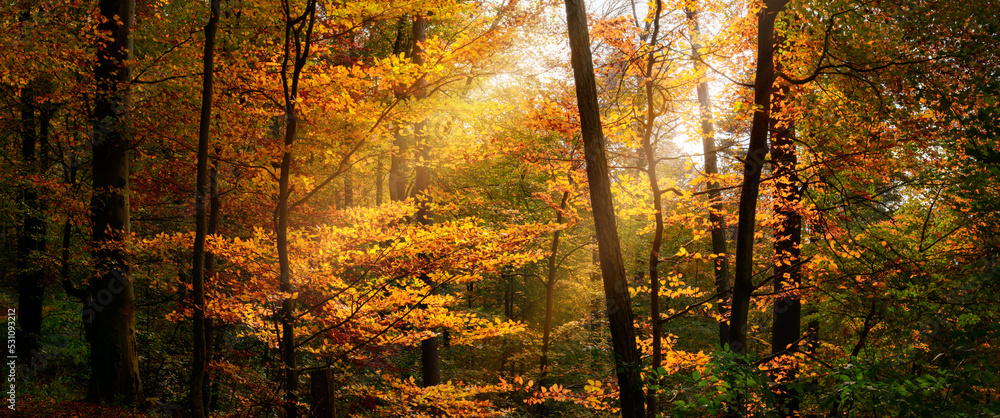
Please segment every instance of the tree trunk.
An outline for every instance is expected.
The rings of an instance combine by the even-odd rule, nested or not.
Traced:
[[[556,230],[553,235],[548,263],[548,268],[547,279],[545,284],[546,290],[546,307],[543,328],[543,342],[540,360],[540,369],[539,386],[545,386],[548,369],[548,351],[551,343],[550,338],[552,323],[554,299],[554,288],[556,281],[557,264],[556,257],[558,250],[561,230]],[[556,218],[556,224],[561,226],[564,216],[564,212],[567,208],[570,191],[565,191],[562,198]]]
[[[792,121],[772,117],[772,132],[770,153],[776,179],[776,191],[773,206],[778,223],[774,231],[774,266],[773,287],[777,297],[774,302],[771,347],[771,352],[773,356],[790,355],[799,349],[797,341],[801,338],[800,322],[801,318],[801,307],[799,289],[801,282],[800,246],[801,242],[801,216],[798,209],[801,204],[801,183],[796,172],[797,155],[793,141],[794,131]],[[785,384],[795,379],[796,369],[792,367],[778,372],[777,376],[781,383],[776,388],[778,413],[783,416],[792,416],[798,409],[798,394]],[[789,90],[786,85],[775,93],[775,116],[780,112],[780,107]]]
[[[650,248],[648,260],[648,273],[650,281],[650,319],[652,338],[652,369],[657,370],[662,363],[662,327],[659,302],[660,282],[658,274],[658,268],[663,237],[663,216],[662,197],[656,172],[657,163],[656,152],[652,137],[657,114],[655,108],[652,76],[656,61],[655,51],[660,27],[659,20],[663,1],[657,0],[652,25],[653,31],[649,40],[650,51],[647,56],[645,74],[647,78],[645,83],[646,107],[646,119],[642,127],[641,142],[643,153],[646,157],[645,168],[653,200],[655,225],[654,236]],[[655,390],[650,389],[647,394],[647,416],[651,418],[656,417],[658,411],[657,394]]]
[[[590,330],[591,340],[595,347],[600,347],[604,342],[601,337],[600,330],[601,322],[603,322],[603,313],[601,300],[600,296],[595,296],[591,301],[591,317]],[[591,350],[591,370],[595,371],[599,370],[597,366],[600,361],[600,351],[596,350]],[[600,271],[598,270],[590,273],[590,280],[592,284],[596,286],[601,285],[602,279]],[[593,265],[599,266],[600,258],[598,249],[595,246],[591,252],[591,261]],[[592,241],[596,243],[596,237],[592,237]]]
[[[587,165],[586,169],[590,191],[608,315],[620,394],[622,417],[644,417],[643,385],[640,375],[641,364],[635,338],[634,321],[617,230],[610,186],[609,173],[605,151],[605,139],[602,131],[596,85],[593,69],[585,8],[582,0],[566,0],[567,21],[578,104]]]
[[[68,295],[78,299],[84,304],[87,299],[86,292],[74,285],[70,277],[71,270],[70,261],[70,251],[73,223],[71,218],[67,216],[62,229],[62,238],[60,260],[60,279],[64,289]],[[71,155],[69,164],[63,165],[63,181],[71,187],[76,184],[77,171],[79,167],[76,157]]]
[[[388,185],[390,201],[401,201],[406,199],[406,180],[408,144],[405,138],[398,123],[393,130],[394,139],[392,149],[390,153],[390,165],[388,173]],[[393,55],[398,56],[402,53],[406,52],[412,54],[418,50],[414,47],[411,51],[407,51],[405,40],[405,17],[400,17],[397,23],[397,34],[393,48]],[[404,100],[408,97],[408,93],[400,91],[395,93],[396,99],[400,101]],[[413,26],[410,31],[415,31],[417,27]]]
[[[756,75],[754,87],[754,101],[755,105],[748,150],[744,165],[744,174],[738,211],[739,216],[736,240],[736,258],[728,343],[731,350],[736,353],[746,353],[748,312],[751,297],[754,290],[753,275],[753,253],[756,211],[762,168],[768,149],[767,139],[771,104],[771,85],[774,79],[773,53],[774,25],[777,14],[784,9],[788,0],[765,0],[764,8],[758,13],[758,38]]]
[[[205,314],[205,244],[207,231],[206,190],[208,183],[208,153],[213,91],[214,49],[220,11],[220,0],[212,0],[210,6],[210,17],[204,29],[205,37],[203,64],[203,85],[199,132],[195,197],[195,238],[193,246],[193,258],[192,281],[194,311],[193,326],[193,361],[190,380],[189,393],[192,409],[192,416],[199,418],[205,416],[203,393],[207,361],[206,323]]]
[[[715,256],[714,265],[716,292],[719,296],[716,308],[723,319],[719,324],[719,343],[721,347],[728,343],[729,325],[725,318],[729,312],[730,283],[729,260],[726,236],[727,225],[723,213],[722,194],[718,181],[711,180],[705,184],[710,202],[709,220],[711,224],[712,251]],[[696,89],[699,103],[704,159],[704,174],[710,177],[718,174],[717,155],[714,134],[714,125],[708,81],[702,78]],[[697,22],[697,11],[689,9],[685,12],[692,25],[691,42],[692,58],[697,73],[703,72],[705,66],[701,61],[698,20]]]
[[[93,402],[117,402],[135,404],[144,401],[138,370],[134,319],[136,304],[128,257],[123,244],[130,232],[129,191],[127,83],[131,81],[131,71],[126,62],[130,57],[132,49],[131,29],[134,21],[134,0],[101,0],[99,4],[101,19],[98,29],[110,35],[109,40],[98,43],[97,62],[95,69],[97,91],[94,110],[93,159],[93,194],[91,206],[93,256],[96,274],[90,279],[86,305],[83,312],[87,340],[90,345],[91,374],[87,399]]]
[[[20,329],[16,341],[17,354],[20,364],[30,367],[32,357],[39,353],[38,339],[41,335],[43,311],[44,287],[44,274],[35,256],[45,251],[47,244],[46,236],[47,223],[43,215],[44,207],[33,185],[26,178],[21,188],[21,196],[24,209],[22,216],[22,228],[17,247],[17,283],[18,297],[17,320]],[[22,162],[21,167],[23,175],[43,174],[45,165],[45,143],[47,135],[48,117],[43,114],[36,120],[35,81],[22,89],[21,100],[21,127]],[[36,126],[40,126],[40,132],[36,131]]]
[[[280,336],[280,349],[283,366],[286,414],[291,417],[297,416],[298,380],[294,342],[294,317],[295,301],[287,296],[282,302],[279,319],[281,325]],[[286,294],[290,294],[294,291],[291,282],[290,262],[288,252],[288,194],[291,154],[287,150],[283,155],[279,180],[278,223],[276,227],[276,240],[279,263],[279,272],[280,290]],[[286,150],[294,138],[297,119],[295,115],[286,113],[286,132],[285,136]]]
[[[215,235],[218,231],[221,208],[221,199],[218,188],[218,159],[210,169],[209,180],[210,210],[207,231],[208,236]],[[207,415],[211,415],[211,411],[217,407],[218,401],[218,387],[219,383],[217,379],[213,379],[211,374],[206,373],[203,386],[203,404]],[[207,316],[205,328],[206,365],[210,365],[217,350],[217,345],[220,338],[213,337],[216,330],[213,319]],[[204,260],[206,285],[210,283],[209,279],[213,278],[216,271],[216,264],[217,258],[213,252],[206,251]],[[223,329],[219,329],[220,334]]]
[[[332,368],[323,368],[310,372],[311,400],[310,418],[333,418],[335,415],[335,407],[332,390],[334,385]]]
[[[425,130],[425,121],[421,120],[413,125],[414,139],[414,144],[418,151],[418,162],[414,168],[414,184],[411,195],[419,203],[416,221],[422,225],[429,225],[433,222],[430,218],[429,197],[425,195],[430,183],[430,146]],[[441,383],[441,376],[438,337],[434,336],[421,342],[421,351],[423,383],[424,387],[434,386]],[[412,30],[414,44],[412,55],[413,63],[419,65],[424,64],[424,57],[423,44],[426,40],[426,18],[422,15],[417,15],[414,19]],[[422,75],[414,85],[413,96],[415,100],[425,99],[427,82]],[[433,284],[426,273],[421,273],[420,278],[424,283],[433,289]]]
[[[316,0],[309,0],[303,13],[297,17],[286,15],[284,53],[281,74],[284,96],[284,113],[285,119],[284,148],[280,165],[276,234],[276,242],[279,265],[279,276],[280,290],[287,295],[295,293],[291,281],[290,261],[288,251],[289,186],[293,144],[296,136],[298,122],[296,104],[299,78],[307,62],[311,44],[311,35],[316,17]],[[294,324],[295,299],[287,296],[282,302],[279,316],[280,326],[280,336],[279,340],[284,380],[284,410],[287,417],[293,418],[298,416],[298,371],[296,362]],[[292,73],[288,75],[288,62],[291,58],[293,62]],[[285,4],[286,13],[293,9],[287,0]]]

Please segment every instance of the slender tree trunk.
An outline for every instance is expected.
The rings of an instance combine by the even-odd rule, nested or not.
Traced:
[[[284,380],[286,416],[297,417],[298,379],[294,342],[294,317],[295,301],[289,297],[282,301],[279,319],[281,327],[280,332],[280,349]],[[290,294],[294,291],[291,282],[290,262],[288,252],[288,191],[291,157],[291,153],[286,151],[283,155],[279,180],[278,225],[276,227],[276,240],[279,263],[279,272],[280,290],[286,294]],[[285,138],[286,148],[293,142],[297,119],[296,115],[286,113],[286,131]]]
[[[85,303],[87,299],[86,292],[74,285],[70,277],[71,268],[70,263],[70,250],[72,234],[72,219],[68,217],[63,223],[60,262],[60,277],[63,287],[67,294]],[[79,164],[75,157],[71,156],[69,164],[64,165],[63,177],[64,182],[71,186],[76,185],[76,176]]]
[[[656,61],[655,53],[660,25],[659,20],[663,1],[657,0],[652,25],[653,30],[649,40],[649,49],[645,71],[646,118],[642,127],[641,144],[646,160],[644,164],[653,200],[655,225],[654,234],[648,258],[648,273],[650,281],[650,321],[652,337],[652,369],[657,370],[662,363],[662,325],[660,315],[660,282],[658,272],[658,268],[663,237],[663,215],[662,196],[656,171],[657,166],[656,149],[653,143],[653,132],[657,115],[654,99],[654,84],[652,77]],[[651,389],[647,393],[647,417],[654,418],[658,413],[657,392]]]
[[[91,204],[92,234],[92,252],[96,273],[89,283],[89,293],[83,313],[87,339],[90,345],[91,376],[87,396],[91,402],[117,402],[135,404],[144,401],[138,368],[135,333],[136,302],[130,273],[129,258],[124,245],[130,230],[129,198],[128,117],[127,83],[131,81],[131,71],[126,62],[130,57],[132,49],[131,29],[134,21],[134,0],[100,0],[99,7],[102,20],[97,29],[110,35],[110,39],[98,43],[97,62],[95,73],[97,92],[94,110],[93,157],[93,195]]]
[[[390,153],[390,165],[388,173],[388,185],[390,201],[401,201],[406,199],[406,180],[408,144],[399,124],[397,124],[393,130],[394,139],[393,142],[393,147]],[[397,20],[397,34],[393,48],[393,55],[397,56],[405,52],[411,54],[416,51],[416,47],[407,52],[405,38],[405,16]],[[396,92],[395,96],[397,100],[405,100],[408,96],[408,92]],[[411,31],[417,28],[411,27]]]
[[[309,0],[302,15],[296,17],[289,15],[292,6],[285,0],[286,20],[285,31],[284,56],[281,71],[284,99],[284,113],[285,119],[284,148],[280,165],[276,234],[276,241],[279,266],[279,276],[280,290],[286,294],[293,294],[294,290],[291,281],[291,269],[288,251],[289,205],[289,186],[292,155],[292,149],[297,131],[298,116],[296,107],[298,84],[301,73],[307,62],[311,44],[311,35],[316,17],[316,0]],[[298,372],[295,351],[294,315],[295,299],[287,296],[282,302],[279,316],[280,326],[280,347],[284,380],[285,403],[284,408],[286,417],[298,417]],[[292,73],[288,73],[288,60],[292,60]]]
[[[723,213],[722,194],[719,183],[713,179],[705,183],[710,202],[709,220],[712,226],[711,233],[712,251],[715,256],[714,265],[716,292],[720,297],[717,303],[718,312],[723,319],[719,324],[719,346],[727,344],[729,335],[729,323],[725,318],[729,312],[730,282],[729,259],[726,236],[727,225]],[[706,176],[711,177],[718,174],[717,155],[714,134],[714,125],[708,81],[702,77],[696,89],[699,103],[704,159],[704,171]],[[696,70],[700,75],[705,66],[701,61],[701,43],[698,39],[700,35],[696,9],[688,9],[686,12],[692,28],[691,39],[692,59]]]
[[[17,255],[17,286],[18,296],[17,319],[19,331],[16,337],[16,353],[21,365],[30,366],[32,357],[39,351],[38,339],[41,335],[42,317],[44,297],[44,276],[35,257],[37,253],[45,251],[46,245],[47,222],[42,215],[44,210],[43,205],[34,186],[26,178],[20,188],[21,202],[24,211],[21,215],[21,230],[18,238]],[[22,88],[20,109],[21,117],[21,144],[22,148],[21,175],[43,174],[46,166],[44,141],[46,136],[36,131],[36,96],[43,92],[36,92],[40,80],[36,78]],[[30,4],[25,4],[25,9],[20,12],[19,21],[29,25],[32,15]],[[37,125],[47,133],[48,120],[41,120]],[[40,115],[40,119],[46,119],[44,115]],[[26,40],[31,36],[25,34]]]
[[[18,300],[17,318],[20,329],[16,337],[17,356],[21,365],[29,366],[33,356],[39,352],[38,339],[41,334],[44,292],[44,275],[35,256],[45,251],[47,244],[46,236],[47,223],[43,215],[44,207],[34,186],[26,180],[21,189],[21,197],[24,210],[22,217],[22,229],[18,240],[17,257],[18,263],[17,278]],[[45,165],[45,141],[47,134],[48,116],[42,115],[36,119],[35,86],[36,82],[32,82],[21,90],[21,129],[22,161],[21,168],[24,175],[43,174]],[[40,124],[42,133],[35,130]]]
[[[736,258],[728,343],[733,352],[743,354],[747,349],[747,325],[750,301],[754,288],[753,277],[753,253],[756,211],[762,168],[768,149],[767,139],[771,105],[771,85],[774,79],[773,53],[774,25],[777,14],[784,9],[788,0],[765,0],[764,7],[758,14],[758,38],[756,76],[754,87],[754,101],[755,107],[751,129],[749,145],[744,167],[744,174],[738,211],[739,215],[736,240]]]
[[[771,347],[772,356],[790,355],[799,349],[797,341],[801,338],[801,307],[799,289],[801,282],[800,248],[801,242],[801,216],[798,209],[801,204],[801,184],[796,172],[797,156],[793,140],[794,132],[791,120],[772,118],[772,129],[770,153],[776,179],[776,191],[773,206],[778,223],[774,232],[774,269],[773,286],[777,297],[774,302]],[[796,378],[796,368],[792,367],[778,372],[778,378],[782,383],[776,387],[779,415],[792,416],[798,409],[799,402],[798,393],[785,384]],[[775,115],[779,114],[783,99],[788,95],[788,87],[784,86],[775,92]]]
[[[876,316],[878,312],[877,300],[873,300],[868,313],[866,314],[862,329],[859,333],[858,340],[852,349],[849,357],[857,357],[865,346],[869,334],[872,329],[877,323]]]
[[[221,205],[221,199],[218,188],[218,160],[210,167],[209,180],[210,205],[207,235],[211,236],[217,234],[220,219]],[[217,407],[218,397],[218,380],[212,378],[212,373],[206,373],[203,386],[203,404],[207,415]],[[206,365],[210,365],[217,350],[217,345],[219,338],[215,338],[216,327],[212,318],[206,316],[205,335],[206,357],[205,361]],[[206,250],[204,261],[205,279],[208,286],[216,271],[216,264],[217,258],[213,252]]]
[[[593,69],[585,8],[582,0],[566,0],[567,21],[578,104],[587,166],[586,168],[593,212],[605,294],[620,394],[622,417],[644,417],[643,385],[640,375],[641,362],[635,339],[634,320],[617,231],[611,192],[608,167],[605,151],[605,139],[602,131],[596,85]]]
[[[410,196],[419,202],[416,221],[422,225],[428,225],[432,223],[430,216],[429,198],[426,193],[430,183],[430,146],[425,130],[425,121],[421,120],[413,125],[414,139],[414,145],[418,150],[418,157],[419,161],[414,168],[414,185]],[[439,344],[437,336],[422,341],[421,348],[423,382],[424,388],[441,384],[440,358],[438,351]],[[424,64],[424,57],[423,44],[426,40],[426,18],[422,15],[416,15],[412,26],[413,44],[412,58],[414,64],[420,65]],[[427,82],[422,76],[413,87],[413,99],[418,100],[425,99]],[[429,286],[434,287],[427,273],[421,273],[420,279]]]
[[[207,231],[206,190],[208,183],[208,150],[210,138],[210,127],[212,107],[215,39],[217,33],[221,0],[212,0],[210,4],[210,17],[204,29],[205,39],[203,62],[203,85],[199,132],[195,197],[195,238],[193,246],[193,259],[192,282],[194,309],[193,328],[193,361],[190,380],[189,393],[192,409],[192,416],[199,418],[205,416],[204,401],[203,397],[207,359],[205,304],[205,244]]]
[[[473,301],[474,291],[474,286],[472,282],[468,282],[466,288],[467,304],[467,308],[471,310],[473,308],[473,304],[474,300]]]
[[[545,386],[548,369],[548,350],[550,349],[552,320],[554,308],[554,289],[556,282],[557,263],[556,258],[560,240],[561,230],[556,230],[553,235],[548,263],[548,268],[547,279],[545,284],[546,290],[546,307],[543,328],[543,342],[540,360],[540,369],[539,386]],[[565,191],[562,198],[559,209],[556,216],[556,224],[561,226],[564,216],[564,212],[567,208],[570,191]]]

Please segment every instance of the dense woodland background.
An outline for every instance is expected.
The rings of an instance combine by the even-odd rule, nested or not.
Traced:
[[[1000,301],[1000,125],[1000,6],[993,0],[608,1],[582,6],[582,0],[226,1],[108,0],[28,0],[0,4],[0,236],[1,306],[16,311],[16,412],[4,404],[5,414],[31,416],[693,416],[1000,416]]]

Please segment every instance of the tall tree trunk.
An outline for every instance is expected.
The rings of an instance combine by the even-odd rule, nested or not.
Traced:
[[[430,169],[427,165],[430,155],[430,146],[425,143],[420,149],[419,154],[423,162],[415,167],[415,176],[413,192],[413,197],[419,201],[419,207],[416,221],[422,225],[431,225],[429,206],[429,197],[424,194],[429,186]],[[440,358],[438,350],[439,344],[439,337],[435,336],[421,341],[421,362],[424,388],[441,384],[441,371]],[[426,272],[425,272],[420,274],[420,279],[432,289],[434,284]],[[418,135],[418,145],[420,142],[420,135]],[[417,125],[422,128],[422,122]]]
[[[221,208],[221,199],[218,188],[218,160],[210,167],[209,180],[209,187],[210,205],[207,232],[208,237],[214,235],[218,232]],[[212,379],[212,374],[206,373],[203,385],[203,403],[207,416],[217,406],[218,396],[218,379]],[[219,338],[215,338],[216,327],[212,318],[206,316],[205,329],[205,345],[206,349],[205,364],[209,365],[213,360]],[[205,281],[207,286],[215,275],[217,256],[212,252],[206,250],[204,260]]]
[[[17,250],[17,284],[18,298],[17,319],[20,330],[16,337],[17,356],[21,365],[33,368],[33,359],[40,355],[38,338],[41,336],[45,290],[45,276],[38,256],[46,251],[48,221],[44,215],[45,206],[34,186],[26,178],[20,189],[23,209],[21,228]],[[44,99],[51,91],[50,77],[42,76],[31,79],[21,92],[21,130],[22,148],[21,175],[44,175],[49,165],[47,153],[50,125],[56,107]],[[27,25],[32,24],[31,3],[25,3],[18,20]],[[30,40],[30,31],[24,31],[25,40]]]
[[[73,223],[71,218],[67,216],[62,229],[62,238],[60,260],[60,277],[63,287],[67,294],[85,303],[87,299],[86,292],[75,285],[70,278],[71,269],[70,262],[70,251]],[[63,166],[63,181],[71,187],[76,185],[77,172],[79,168],[79,163],[74,155],[71,153],[69,163]]]
[[[543,342],[540,360],[540,369],[539,386],[545,386],[548,369],[548,350],[550,349],[552,320],[554,309],[554,289],[556,282],[557,264],[556,257],[559,245],[561,230],[556,230],[553,234],[549,255],[547,279],[545,284],[546,290],[546,307],[543,328]],[[561,225],[563,221],[565,211],[568,205],[570,191],[564,191],[559,209],[556,216],[556,224]]]
[[[414,185],[410,196],[419,202],[416,220],[422,225],[431,225],[429,199],[426,193],[430,183],[430,147],[425,128],[425,121],[421,120],[413,125],[414,139],[414,145],[418,150],[418,157],[419,161],[414,168]],[[440,358],[438,351],[439,344],[437,336],[422,341],[421,351],[423,382],[424,388],[441,384]],[[426,18],[422,15],[416,15],[414,19],[412,30],[413,47],[412,58],[414,64],[420,65],[424,64],[424,55],[423,44],[426,40]],[[426,96],[427,80],[422,76],[416,83],[413,90],[413,99],[422,101]],[[434,287],[427,273],[421,273],[420,279],[429,286]]]
[[[394,139],[392,149],[390,153],[390,165],[388,173],[388,185],[390,201],[401,201],[406,199],[406,180],[408,144],[399,124],[396,124],[393,130]],[[393,48],[393,55],[397,56],[405,52],[411,54],[416,52],[416,47],[407,52],[405,38],[405,15],[397,20],[397,34]],[[400,91],[395,93],[396,99],[402,101],[408,97],[408,93]],[[411,31],[417,28],[411,27]]]
[[[775,356],[790,355],[799,349],[797,341],[801,338],[801,307],[799,289],[801,282],[800,246],[801,242],[801,216],[798,210],[801,203],[801,183],[796,172],[797,155],[795,147],[793,122],[785,118],[772,118],[772,129],[770,154],[776,181],[776,191],[773,206],[778,223],[774,231],[774,265],[773,288],[777,297],[774,302],[771,347],[771,353]],[[795,379],[796,373],[795,367],[779,370],[777,378],[783,383],[776,387],[779,415],[791,416],[799,409],[798,393],[785,384]],[[783,86],[775,94],[775,116],[779,113],[783,100],[788,94],[788,86]]]
[[[765,0],[764,7],[758,14],[758,41],[756,75],[754,87],[754,110],[748,150],[744,166],[744,174],[738,211],[739,216],[736,240],[736,258],[728,343],[734,353],[745,353],[747,348],[747,325],[750,301],[754,289],[753,276],[753,253],[756,211],[762,168],[768,149],[767,139],[771,105],[771,86],[774,79],[774,25],[777,14],[784,9],[788,0]]]
[[[18,301],[17,318],[20,331],[17,335],[16,348],[20,364],[29,366],[33,356],[38,353],[38,339],[41,334],[44,292],[44,275],[35,256],[45,251],[47,243],[46,237],[47,223],[43,215],[43,205],[34,186],[27,179],[21,187],[21,197],[24,210],[22,216],[22,229],[18,240],[17,255],[17,279]],[[36,118],[36,82],[34,81],[22,89],[21,100],[21,131],[22,159],[21,170],[23,175],[43,174],[45,166],[45,143],[47,135],[48,116],[43,114]],[[40,125],[41,132],[35,129]]]
[[[567,21],[576,89],[589,185],[608,315],[620,394],[622,417],[644,417],[643,385],[640,375],[641,362],[635,339],[634,320],[617,231],[611,192],[608,166],[605,151],[605,139],[603,135],[587,25],[586,11],[582,0],[566,0]]]
[[[86,305],[83,312],[87,339],[90,345],[91,376],[88,389],[88,400],[95,402],[118,402],[134,404],[144,401],[138,368],[135,333],[135,318],[136,304],[128,257],[124,244],[130,231],[129,197],[128,120],[128,85],[131,80],[131,70],[125,62],[131,57],[132,41],[130,34],[134,20],[134,0],[100,0],[99,5],[101,21],[97,29],[110,35],[109,39],[98,43],[95,77],[97,89],[93,118],[93,195],[91,204],[92,234],[92,251],[96,274],[90,279]]]
[[[195,238],[193,246],[193,259],[192,282],[194,309],[193,328],[193,361],[190,380],[189,393],[192,409],[192,416],[199,418],[205,416],[203,393],[207,361],[206,323],[205,314],[205,244],[207,231],[206,190],[208,183],[208,153],[213,91],[214,51],[220,11],[220,0],[212,0],[210,4],[210,17],[204,29],[205,37],[203,64],[203,85],[199,132],[195,194]]]
[[[281,75],[284,97],[284,113],[285,119],[284,148],[280,165],[276,234],[276,242],[279,265],[279,276],[280,290],[286,294],[292,294],[294,290],[291,281],[290,261],[288,251],[289,186],[293,144],[296,136],[298,119],[296,104],[299,78],[307,62],[311,44],[311,35],[316,17],[316,0],[309,0],[301,16],[291,16],[292,6],[285,0],[284,6],[286,14],[284,54],[281,70]],[[298,371],[296,362],[294,324],[295,299],[288,297],[282,301],[279,318],[281,328],[279,341],[282,361],[284,394],[284,408],[286,417],[298,417]],[[292,71],[289,75],[288,60],[292,60]]]
[[[284,379],[285,407],[286,415],[293,417],[297,416],[298,384],[298,378],[294,342],[294,317],[295,301],[289,297],[283,300],[280,312],[279,319],[281,325],[280,336],[280,349]],[[291,153],[285,150],[280,167],[278,209],[278,223],[276,227],[276,241],[279,264],[279,274],[280,290],[286,294],[290,294],[294,291],[291,282],[290,262],[288,252],[288,200]],[[297,119],[297,115],[286,113],[285,138],[286,150],[294,141]],[[285,107],[294,113],[294,104]]]
[[[659,20],[662,7],[662,0],[657,0],[652,25],[653,30],[649,40],[649,52],[647,56],[645,72],[646,118],[642,127],[641,142],[642,149],[646,159],[644,163],[653,201],[655,226],[653,239],[650,248],[648,259],[648,273],[650,281],[650,321],[652,337],[652,369],[657,370],[662,363],[662,324],[660,316],[660,284],[658,269],[664,229],[663,216],[662,196],[656,171],[657,166],[656,149],[653,143],[653,132],[657,115],[655,107],[653,73],[656,62],[656,48],[660,26]],[[650,389],[647,394],[647,417],[654,418],[658,412],[657,394],[655,390]]]
[[[727,225],[723,213],[722,194],[719,183],[713,179],[705,183],[710,202],[709,220],[712,226],[711,233],[712,251],[715,256],[714,265],[716,292],[719,296],[716,308],[723,319],[719,324],[719,346],[727,344],[729,335],[729,324],[725,318],[729,312],[730,283],[729,260],[726,236]],[[714,125],[708,81],[703,77],[696,88],[699,105],[704,158],[704,172],[709,178],[718,174],[717,155],[714,134]],[[691,56],[697,73],[703,73],[705,65],[702,61],[700,50],[702,46],[699,40],[700,33],[697,17],[698,11],[690,8],[686,10],[687,17],[691,23]]]

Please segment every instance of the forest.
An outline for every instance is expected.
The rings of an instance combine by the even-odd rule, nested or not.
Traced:
[[[0,308],[6,311],[7,336],[0,417],[765,417],[824,416],[873,417],[1000,417],[1000,4],[995,0],[546,0],[199,0],[13,0],[0,3],[0,236]]]

